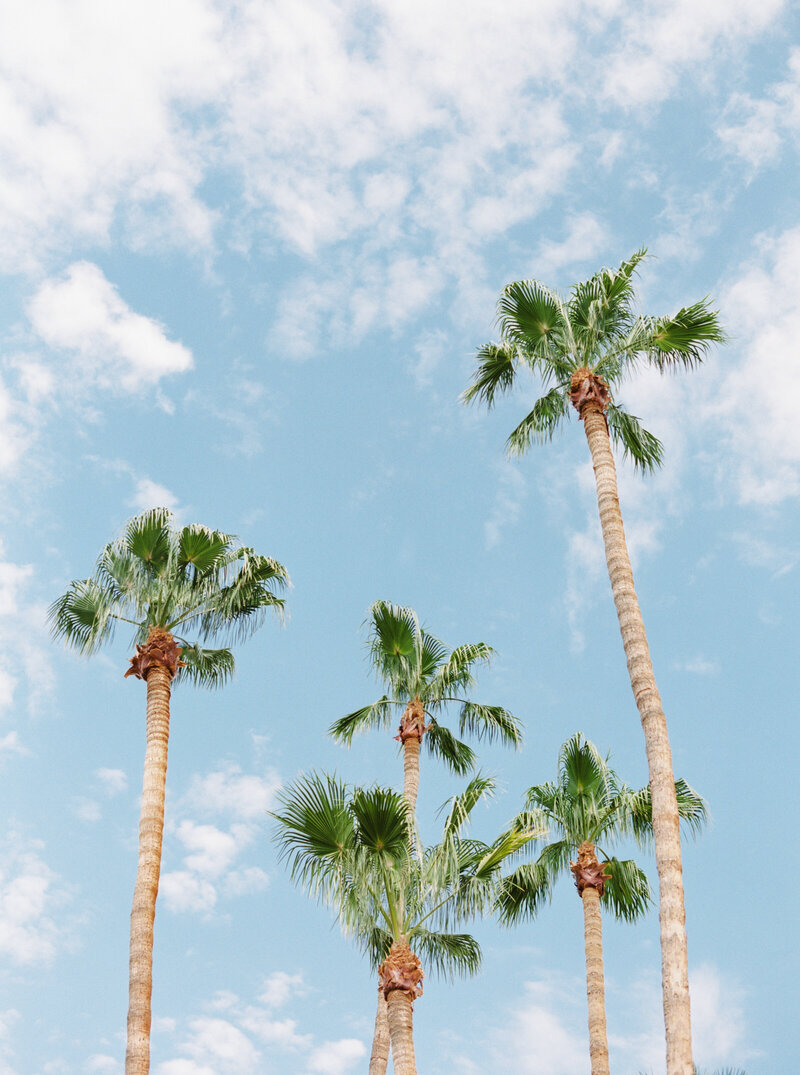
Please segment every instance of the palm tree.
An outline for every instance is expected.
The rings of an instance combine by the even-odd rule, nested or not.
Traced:
[[[691,1032],[684,903],[677,801],[666,721],[652,667],[646,635],[635,589],[619,504],[612,441],[642,472],[654,469],[662,460],[662,445],[615,399],[616,386],[642,363],[663,371],[700,364],[709,346],[725,339],[717,314],[705,299],[668,316],[654,317],[635,313],[632,276],[647,252],[641,249],[615,270],[604,269],[574,287],[566,300],[537,281],[519,281],[505,287],[497,304],[501,341],[480,347],[476,377],[464,394],[464,401],[483,400],[490,408],[499,394],[511,388],[521,367],[527,367],[540,377],[547,391],[507,439],[509,454],[522,455],[533,441],[549,441],[573,407],[583,422],[593,464],[606,559],[632,687],[644,732],[654,809],[655,854],[659,881],[659,910],[662,956],[662,979],[668,1075],[692,1075]]]
[[[451,932],[454,926],[489,907],[502,864],[537,834],[520,825],[504,833],[490,845],[460,835],[475,804],[494,787],[489,779],[477,776],[451,804],[440,843],[426,850],[419,846],[408,801],[388,788],[349,788],[334,777],[311,775],[286,788],[281,796],[275,839],[293,878],[307,892],[333,908],[345,933],[355,938],[378,971],[381,991],[385,995],[395,1075],[416,1075],[413,1041],[413,1001],[422,994],[422,962],[447,975],[476,972],[482,956],[477,942],[468,934]]]
[[[649,787],[635,792],[621,782],[594,745],[577,733],[563,744],[558,757],[559,780],[529,788],[525,812],[520,819],[525,826],[548,824],[553,837],[533,864],[523,864],[503,882],[498,901],[501,919],[508,924],[538,911],[544,901],[551,898],[557,878],[570,869],[583,904],[591,1075],[610,1075],[606,1027],[601,907],[609,907],[621,920],[634,921],[645,913],[650,903],[650,888],[645,874],[634,861],[614,858],[607,851],[628,834],[645,844],[652,832],[652,800]],[[674,784],[681,818],[696,832],[706,818],[705,802],[681,779]]]
[[[122,537],[104,547],[91,578],[72,582],[66,593],[52,604],[49,613],[53,636],[88,656],[112,640],[119,623],[132,626],[137,649],[126,674],[146,681],[146,747],[139,831],[139,856],[131,916],[129,998],[126,1075],[145,1075],[149,1070],[152,975],[153,927],[160,870],[172,682],[184,680],[205,687],[220,687],[234,672],[234,657],[229,648],[205,648],[201,642],[228,637],[243,638],[257,629],[267,608],[282,610],[283,600],[274,593],[289,582],[285,568],[276,561],[237,544],[235,536],[198,525],[176,527],[169,511],[158,507],[129,520]]]
[[[517,719],[501,707],[482,705],[460,696],[469,692],[475,682],[472,670],[477,663],[489,663],[494,651],[484,643],[459,645],[450,653],[444,644],[421,627],[414,609],[379,601],[370,608],[369,652],[375,672],[384,682],[387,692],[376,702],[337,720],[329,730],[333,738],[350,746],[354,734],[375,727],[388,727],[394,720],[392,707],[402,710],[397,738],[402,744],[404,764],[404,797],[414,813],[418,794],[420,750],[423,739],[431,753],[439,757],[458,775],[465,775],[474,767],[475,755],[469,745],[456,738],[438,719],[444,709],[454,704],[460,706],[459,735],[468,732],[489,740],[496,738],[516,747],[521,745],[521,727]],[[385,1001],[379,988],[369,1075],[384,1075],[388,1060],[388,1027]]]
[[[430,753],[440,758],[458,775],[466,775],[474,766],[476,754],[441,723],[440,716],[451,705],[459,706],[459,734],[469,733],[488,741],[498,738],[509,745],[520,747],[522,739],[520,722],[502,707],[479,704],[465,697],[475,684],[473,669],[477,663],[489,663],[495,651],[483,642],[462,644],[450,652],[444,644],[421,627],[413,609],[379,601],[370,608],[369,654],[377,676],[384,681],[386,692],[379,700],[337,720],[328,731],[335,739],[349,746],[356,732],[391,726],[398,708],[401,712],[397,738],[402,744],[404,760],[404,795],[411,811],[415,812],[419,783],[419,756],[423,738]]]

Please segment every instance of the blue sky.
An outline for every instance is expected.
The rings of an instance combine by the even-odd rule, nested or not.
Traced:
[[[594,740],[630,784],[646,783],[644,750],[605,573],[585,438],[575,421],[554,444],[509,463],[502,446],[537,389],[533,383],[488,414],[459,404],[477,346],[491,337],[497,293],[511,279],[533,276],[561,289],[645,245],[653,255],[639,274],[643,309],[663,314],[710,293],[732,338],[699,371],[679,378],[642,375],[626,387],[625,402],[666,445],[665,468],[644,482],[621,464],[620,496],[677,771],[708,798],[714,824],[684,853],[697,1063],[744,1066],[750,1075],[792,1075],[796,1069],[794,838],[800,429],[794,396],[800,328],[800,200],[797,193],[800,81],[797,9],[779,0],[544,2],[266,2],[9,0],[0,11],[0,463],[4,508],[0,542],[0,777],[6,822],[0,866],[0,1074],[121,1073],[126,1005],[128,928],[143,750],[144,688],[124,679],[128,638],[87,663],[49,643],[44,610],[135,512],[156,505],[229,532],[287,565],[293,581],[285,627],[271,622],[239,650],[237,680],[220,694],[175,690],[162,880],[156,926],[153,1075],[346,1075],[366,1067],[375,983],[324,912],[292,889],[273,855],[266,814],[281,783],[310,768],[335,769],[351,780],[401,781],[395,745],[387,735],[359,739],[348,753],[325,738],[331,720],[376,697],[359,628],[376,598],[414,606],[429,629],[450,644],[483,639],[499,652],[477,695],[511,709],[527,725],[524,751],[481,750],[481,764],[501,785],[477,827],[488,836],[518,807],[525,787],[554,777],[559,744],[578,729]],[[588,1070],[580,903],[566,880],[540,919],[512,933],[477,924],[486,959],[480,977],[451,986],[430,978],[415,1014],[418,1057],[428,1075],[512,1069],[526,1075],[584,1075]],[[621,1075],[663,1071],[655,914],[637,928],[605,924],[611,1067]],[[420,805],[424,831],[458,783],[424,759]]]

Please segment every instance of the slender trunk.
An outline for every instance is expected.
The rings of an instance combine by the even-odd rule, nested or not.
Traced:
[[[413,1043],[413,1008],[411,998],[403,990],[394,990],[389,993],[386,1003],[394,1070],[395,1075],[417,1075]]]
[[[619,504],[615,466],[605,417],[599,403],[589,403],[581,411],[595,474],[599,510],[609,576],[620,626],[631,684],[644,732],[652,798],[655,852],[659,883],[659,912],[662,958],[662,980],[668,1075],[693,1075],[691,1029],[684,899],[678,811],[667,726],[653,671],[643,622],[635,590]]]
[[[606,1023],[601,915],[600,908],[600,895],[596,887],[588,886],[583,889],[581,899],[583,904],[589,1041],[592,1075],[609,1075],[609,1061]]]
[[[369,1065],[368,1075],[384,1075],[387,1069],[390,1047],[390,1035],[387,1010],[387,1002],[381,988],[379,988],[372,1049]]]
[[[146,748],[139,830],[139,856],[131,916],[130,941],[128,1033],[125,1075],[148,1075],[150,1062],[150,1039],[152,978],[153,928],[160,871],[169,731],[171,674],[163,665],[156,663],[146,673],[147,698]]]
[[[419,784],[420,756],[420,739],[415,736],[411,736],[403,741],[404,778],[403,795],[407,802],[412,815],[415,813]]]

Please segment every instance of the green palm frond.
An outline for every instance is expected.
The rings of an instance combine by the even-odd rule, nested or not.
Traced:
[[[462,706],[459,718],[459,734],[470,733],[480,740],[493,741],[497,739],[519,750],[522,744],[522,724],[509,712],[500,706],[488,706],[467,700]]]
[[[500,921],[506,925],[511,925],[523,919],[534,917],[552,897],[553,879],[547,869],[541,863],[523,863],[502,880],[498,888],[495,903]]]
[[[725,342],[727,338],[721,327],[718,313],[711,308],[710,300],[706,298],[690,306],[684,307],[671,317],[662,317],[655,321],[651,346],[648,350],[648,358],[659,369],[680,366],[692,368],[700,363],[711,345]]]
[[[114,615],[116,594],[112,588],[94,578],[72,582],[68,591],[50,605],[48,613],[53,638],[62,640],[83,654],[91,654],[112,638],[118,617]]]
[[[628,922],[633,922],[644,915],[652,904],[652,894],[647,877],[642,869],[632,860],[620,860],[612,857],[605,865],[605,871],[611,878],[606,882],[602,900],[603,906],[608,905],[618,919]]]
[[[472,669],[475,664],[489,664],[496,651],[483,642],[462,644],[456,647],[447,658],[446,651],[440,658],[436,667],[429,672],[430,677],[424,691],[424,698],[434,700],[440,699],[456,691],[466,691],[475,685]]]
[[[470,781],[464,791],[444,803],[442,807],[450,806],[443,829],[443,837],[447,838],[458,835],[468,822],[475,806],[482,800],[493,797],[496,787],[496,783],[492,777],[478,773]]]
[[[178,565],[189,572],[190,581],[218,569],[225,560],[225,554],[231,547],[232,537],[198,524],[183,526],[178,539]]]
[[[610,436],[613,442],[621,445],[625,456],[631,460],[637,470],[645,473],[654,471],[661,465],[663,457],[663,447],[659,440],[642,427],[639,419],[625,411],[621,406],[611,403],[607,406],[606,415]]]
[[[570,410],[569,396],[564,387],[559,385],[537,400],[533,408],[508,437],[506,448],[507,454],[512,457],[518,457],[524,454],[533,442],[543,443],[552,439],[562,421],[569,416]]]
[[[270,814],[277,824],[274,838],[278,848],[279,859],[286,862],[292,879],[314,894],[321,895],[340,882],[340,871],[347,855],[356,847],[356,833],[353,818],[349,809],[349,794],[346,785],[332,776],[311,774],[282,789],[278,797],[278,810]]]
[[[392,704],[386,695],[378,701],[353,712],[339,719],[332,724],[328,732],[335,740],[350,747],[354,735],[368,731],[374,728],[387,728],[391,723],[395,715]]]
[[[633,321],[632,304],[635,297],[632,279],[637,267],[647,254],[642,248],[615,270],[602,269],[587,281],[574,286],[568,306],[569,314],[576,340],[587,365],[595,366],[593,359],[598,349],[609,340],[625,332]]]
[[[131,519],[125,527],[124,543],[130,553],[139,559],[149,572],[156,575],[163,573],[169,563],[171,551],[170,528],[172,515],[166,508],[154,508]]]
[[[470,403],[477,399],[485,404],[490,408],[494,405],[496,396],[510,389],[514,383],[516,356],[513,348],[492,343],[481,347],[477,353],[478,366],[472,384],[462,393],[462,398],[465,403]]]
[[[476,755],[469,745],[459,740],[444,726],[433,721],[429,726],[424,738],[429,753],[443,761],[451,771],[460,776],[465,776],[473,769],[476,761]]]
[[[569,338],[571,330],[562,301],[556,294],[534,280],[523,280],[507,285],[503,290],[497,304],[497,322],[503,338],[524,350],[525,357],[534,362],[552,354],[554,341],[561,342]]]
[[[652,816],[652,797],[650,787],[646,787],[634,792],[627,789],[627,796],[624,809],[624,818],[628,829],[640,845],[647,847],[651,846],[653,839]],[[684,823],[684,832],[688,829],[689,834],[696,837],[708,821],[709,816],[707,802],[682,778],[678,778],[675,783],[679,820]]]
[[[473,975],[480,969],[482,958],[481,947],[471,935],[462,933],[433,932],[421,927],[411,931],[410,942],[424,964],[444,978],[451,981],[457,976]]]
[[[408,857],[412,823],[407,804],[401,795],[387,789],[377,787],[366,789],[357,789],[352,797],[350,809],[357,828],[356,835],[359,846],[376,856],[381,856],[392,861],[401,861]]]
[[[190,644],[183,642],[181,659],[186,662],[185,667],[179,668],[175,678],[176,682],[188,682],[194,685],[210,688],[221,688],[233,675],[235,668],[235,659],[233,653],[227,648],[213,649],[203,648],[196,644]]]

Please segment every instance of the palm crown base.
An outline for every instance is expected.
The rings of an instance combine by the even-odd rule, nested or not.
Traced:
[[[162,667],[169,675],[172,680],[180,667],[186,667],[186,662],[180,660],[183,650],[176,642],[172,634],[161,627],[154,626],[149,629],[148,638],[144,645],[137,645],[135,655],[129,659],[131,667],[124,673],[124,679],[132,675],[139,679],[145,680],[154,666]]]
[[[423,993],[422,980],[424,976],[419,958],[411,949],[407,942],[400,940],[392,944],[388,955],[378,968],[379,980],[379,988],[386,999],[391,992],[399,991],[405,994],[412,1002]]]

